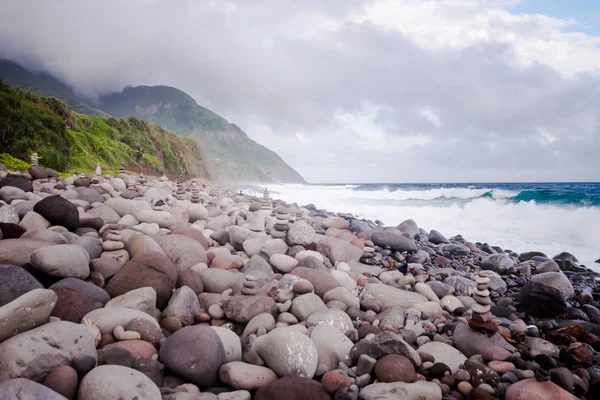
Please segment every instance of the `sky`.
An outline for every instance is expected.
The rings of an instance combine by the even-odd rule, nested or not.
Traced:
[[[33,70],[52,73],[86,97],[120,91],[126,85],[170,85],[189,93],[196,101],[241,127],[250,137],[273,150],[311,182],[483,182],[506,181],[600,181],[600,3],[596,0],[315,0],[206,0],[202,1],[118,0],[22,0],[0,2],[0,57],[14,60]]]

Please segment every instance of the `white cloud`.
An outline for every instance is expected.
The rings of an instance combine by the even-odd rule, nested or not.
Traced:
[[[516,0],[338,0],[297,2],[290,0],[214,0],[202,2],[122,1],[87,2],[68,0],[58,2],[29,0],[16,2],[0,2],[0,55],[56,75],[83,93],[117,91],[127,84],[168,85],[183,89],[200,103],[240,126],[254,139],[277,152],[310,181],[348,182],[528,180],[600,180],[596,151],[600,146],[600,38],[575,31],[580,21],[563,20],[542,15],[513,15],[510,7]]]
[[[509,45],[513,48],[515,64],[522,66],[530,66],[536,62],[551,66],[567,76],[582,72],[597,72],[600,68],[600,38],[591,36],[578,32],[566,32],[562,29],[576,25],[577,21],[559,19],[537,14],[514,15],[510,13],[509,7],[516,2],[465,0],[377,0],[367,7],[364,14],[359,13],[354,16],[355,20],[361,22],[368,21],[391,30],[396,30],[407,35],[422,47],[428,49],[465,48],[483,43],[501,43]]]

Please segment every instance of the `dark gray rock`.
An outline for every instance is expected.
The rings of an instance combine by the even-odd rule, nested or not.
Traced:
[[[22,267],[9,265],[0,265],[0,307],[5,305],[31,290],[43,288],[42,284],[38,281]]]
[[[48,196],[37,203],[34,207],[34,211],[43,216],[47,220],[54,225],[61,225],[72,231],[76,230],[79,226],[79,213],[76,206],[67,200],[59,196]]]
[[[374,244],[378,246],[383,247],[389,246],[391,248],[402,252],[406,251],[412,253],[417,252],[417,248],[415,243],[413,239],[408,238],[399,231],[395,229],[391,228],[391,229],[373,231],[371,238]]]

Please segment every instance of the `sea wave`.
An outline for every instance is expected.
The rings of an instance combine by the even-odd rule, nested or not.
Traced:
[[[312,203],[328,211],[348,213],[372,220],[378,219],[393,227],[408,218],[414,219],[419,226],[427,230],[436,229],[448,237],[461,233],[467,240],[486,242],[519,252],[533,250],[545,251],[549,256],[568,250],[589,265],[600,256],[600,207],[575,205],[542,204],[532,200],[516,200],[524,191],[489,188],[439,188],[423,190],[391,190],[384,188],[368,191],[358,191],[351,187],[332,187],[317,185],[270,185],[269,189],[273,197],[301,205]],[[454,199],[458,201],[440,202],[440,198]]]

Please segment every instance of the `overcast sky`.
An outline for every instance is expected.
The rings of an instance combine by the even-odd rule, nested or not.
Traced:
[[[126,84],[169,85],[182,89],[204,105],[242,127],[253,139],[277,152],[310,182],[420,182],[600,180],[600,34],[595,28],[600,22],[600,5],[583,0],[572,14],[566,6],[537,8],[535,0],[226,0],[202,1],[114,0],[92,1],[87,0],[0,1],[0,56],[22,62],[25,66],[54,74],[80,92],[92,95],[121,90]]]

